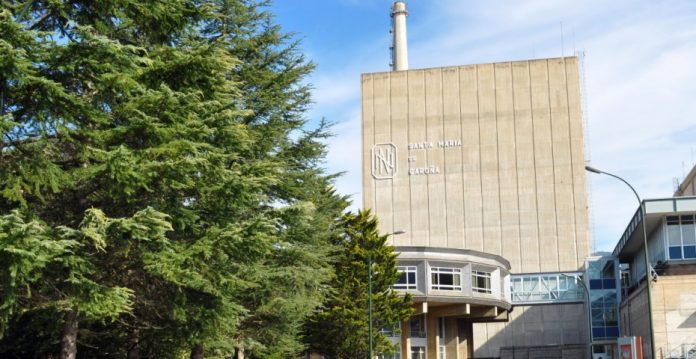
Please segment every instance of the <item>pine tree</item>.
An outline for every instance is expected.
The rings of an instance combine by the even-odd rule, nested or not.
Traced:
[[[321,353],[330,358],[368,358],[369,340],[369,297],[368,274],[372,270],[373,353],[392,353],[394,349],[391,343],[379,331],[383,328],[393,328],[411,316],[413,311],[410,296],[400,297],[391,287],[398,279],[400,275],[396,267],[396,255],[387,243],[389,235],[380,235],[377,228],[377,220],[368,209],[355,214],[349,213],[344,216],[342,223],[344,234],[339,240],[339,248],[336,254],[335,275],[328,299],[324,306],[307,325],[307,341],[311,349]],[[372,262],[372,268],[368,267],[368,262]]]
[[[0,237],[0,269],[12,280],[0,284],[3,299],[0,308],[0,352],[21,353],[17,345],[31,335],[63,343],[61,357],[74,357],[78,347],[83,356],[173,357],[189,351],[193,357],[247,352],[250,356],[289,356],[303,349],[299,337],[304,319],[323,300],[322,284],[332,273],[325,256],[337,231],[335,220],[347,203],[331,189],[333,177],[322,172],[326,126],[308,131],[303,116],[310,102],[308,87],[301,82],[312,69],[289,36],[280,32],[260,4],[241,0],[219,1],[190,0],[34,1],[4,1],[0,13],[0,225],[11,235]],[[58,353],[57,346],[41,345],[47,355]],[[61,329],[46,318],[62,317]],[[46,249],[29,253],[33,247]]]
[[[308,131],[304,114],[310,104],[310,87],[304,81],[315,66],[304,58],[291,34],[283,33],[266,10],[269,1],[233,1],[221,0],[215,2],[216,17],[208,23],[204,31],[208,36],[224,43],[228,52],[241,61],[231,76],[239,84],[244,108],[250,110],[244,119],[254,139],[253,156],[266,159],[270,154],[274,160],[283,163],[276,182],[270,189],[269,197],[275,200],[279,210],[272,212],[281,229],[278,234],[274,254],[261,263],[259,268],[250,273],[259,285],[254,291],[241,292],[239,299],[250,312],[239,323],[239,330],[233,339],[238,353],[253,357],[288,357],[304,349],[301,339],[302,326],[305,320],[323,300],[323,293],[320,289],[331,274],[327,259],[331,249],[331,240],[340,229],[334,224],[347,205],[346,197],[335,194],[331,187],[335,175],[326,175],[321,166],[327,149],[322,142],[328,135],[326,123],[322,121],[317,128]]]

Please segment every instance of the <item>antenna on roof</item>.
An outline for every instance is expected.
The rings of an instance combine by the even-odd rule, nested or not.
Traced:
[[[563,23],[561,20],[560,25],[561,43],[561,57],[564,57],[564,40],[563,27]]]

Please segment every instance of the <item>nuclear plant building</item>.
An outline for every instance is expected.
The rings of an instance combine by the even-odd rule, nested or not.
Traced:
[[[417,308],[413,317],[390,334],[398,350],[397,359],[512,358],[552,357],[557,358],[588,358],[590,337],[586,291],[581,279],[590,250],[579,58],[568,57],[408,70],[406,31],[407,8],[400,0],[392,7],[392,71],[361,75],[362,110],[363,204],[377,215],[382,233],[402,233],[389,238],[398,253],[398,265],[402,276],[394,289],[411,294]],[[607,339],[618,336],[618,324],[609,321],[602,326]],[[595,336],[593,343],[602,343],[602,337]]]

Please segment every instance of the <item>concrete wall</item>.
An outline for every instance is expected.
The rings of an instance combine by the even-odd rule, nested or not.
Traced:
[[[552,272],[579,269],[589,252],[586,181],[584,169],[584,148],[577,58],[563,58],[367,74],[362,76],[363,157],[363,204],[377,213],[383,233],[405,230],[406,234],[392,237],[393,244],[399,246],[427,246],[471,249],[500,255],[510,261],[513,273]]]
[[[509,323],[475,323],[473,329],[474,356],[478,358],[496,357],[500,355],[500,347],[518,346],[539,347],[548,346],[587,345],[587,318],[586,305],[582,303],[569,304],[538,305],[532,306],[515,306],[511,313]]]
[[[657,351],[657,358],[663,358],[668,350],[677,347],[682,344],[696,344],[696,274],[681,274],[683,275],[661,276],[652,285],[652,311],[654,323],[655,338]],[[644,357],[650,357],[650,340],[648,334],[647,295],[644,284],[628,297],[622,304],[620,313],[622,322],[622,335],[635,336],[643,336]]]
[[[682,182],[677,190],[674,195],[675,197],[690,196],[696,196],[696,165],[690,171]]]

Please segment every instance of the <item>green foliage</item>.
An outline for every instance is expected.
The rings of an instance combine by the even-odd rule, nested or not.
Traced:
[[[133,291],[127,287],[107,286],[92,279],[99,270],[95,267],[92,254],[104,251],[114,243],[126,239],[140,241],[158,240],[167,243],[164,233],[172,228],[164,215],[149,208],[135,214],[132,218],[114,219],[108,218],[99,210],[89,210],[78,228],[74,229],[62,226],[51,227],[37,219],[28,220],[17,210],[0,217],[0,259],[3,264],[0,274],[3,297],[0,306],[0,335],[4,333],[11,318],[24,312],[50,307],[57,311],[76,310],[80,315],[93,320],[116,319],[120,314],[131,312]],[[57,274],[61,275],[57,278],[52,278]]]
[[[387,243],[389,235],[379,235],[376,219],[368,209],[354,214],[348,213],[343,218],[342,224],[345,234],[338,239],[339,250],[336,254],[335,275],[328,299],[322,308],[309,323],[307,341],[311,349],[322,353],[330,358],[363,358],[368,356],[369,342],[369,323],[368,256],[372,263],[373,353],[391,353],[394,349],[389,341],[379,331],[383,328],[392,328],[410,317],[413,311],[410,296],[401,297],[390,287],[400,278],[396,266],[396,255]]]
[[[0,301],[0,355],[28,353],[26,337],[45,339],[31,355],[48,356],[56,352],[58,325],[46,319],[68,312],[78,313],[80,354],[87,357],[139,355],[146,357],[179,357],[201,343],[208,355],[224,357],[243,349],[249,357],[288,357],[304,349],[301,339],[304,320],[324,301],[324,285],[333,272],[327,258],[341,229],[336,222],[348,202],[331,189],[334,176],[325,174],[321,166],[325,153],[326,123],[309,130],[303,116],[310,103],[310,88],[303,82],[314,66],[303,58],[291,36],[282,32],[259,2],[244,0],[161,0],[144,2],[133,0],[8,0],[0,6],[0,257]]]

